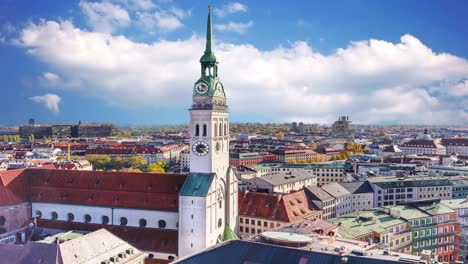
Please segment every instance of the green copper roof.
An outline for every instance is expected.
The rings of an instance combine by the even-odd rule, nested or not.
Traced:
[[[213,51],[212,50],[212,34],[211,15],[211,7],[209,7],[208,17],[207,22],[206,44],[204,55],[200,58],[200,62],[203,63],[207,62],[210,63],[217,63],[217,60]]]
[[[224,229],[223,236],[223,241],[234,240],[238,240],[238,237],[236,235],[229,226],[229,225],[226,224]]]
[[[187,178],[182,187],[181,191],[179,192],[179,196],[195,196],[202,197],[206,196],[208,192],[212,182],[215,176],[215,173],[189,173]]]

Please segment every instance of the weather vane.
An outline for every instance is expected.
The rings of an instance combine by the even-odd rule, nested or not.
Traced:
[[[208,11],[211,11],[212,9],[212,7],[210,6],[208,6]]]

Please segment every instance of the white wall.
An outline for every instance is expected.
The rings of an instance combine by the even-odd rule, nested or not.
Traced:
[[[179,198],[179,231],[178,248],[179,258],[195,253],[206,248],[205,241],[206,233],[206,201],[205,197],[181,196]]]
[[[140,219],[146,219],[148,228],[159,228],[158,220],[164,220],[166,223],[166,229],[177,229],[178,216],[178,212],[172,212],[151,210],[116,208],[92,206],[45,203],[36,203],[32,202],[32,211],[35,215],[36,210],[40,210],[42,214],[42,219],[52,219],[52,212],[56,212],[58,215],[58,220],[67,221],[67,213],[74,213],[74,222],[85,222],[84,219],[85,214],[89,214],[91,217],[91,223],[102,224],[102,216],[109,216],[109,224],[120,225],[120,217],[126,217],[128,221],[127,227],[128,226],[140,227],[139,223]]]

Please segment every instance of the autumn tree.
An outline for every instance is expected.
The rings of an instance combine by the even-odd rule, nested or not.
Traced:
[[[279,139],[283,139],[284,137],[284,133],[280,131],[281,132],[277,132],[275,135],[275,137],[277,137]]]
[[[122,169],[124,167],[125,163],[121,157],[119,156],[118,156],[113,159],[112,160],[110,164],[113,169],[118,170]]]
[[[151,164],[147,167],[146,172],[151,173],[165,173],[165,169],[167,165],[164,161],[158,161],[158,162]]]
[[[101,170],[109,168],[111,160],[111,158],[107,155],[91,155],[93,156],[88,156],[86,159],[93,165],[96,170]]]
[[[131,168],[136,169],[140,169],[147,164],[147,162],[143,156],[134,156],[129,159],[128,164]]]

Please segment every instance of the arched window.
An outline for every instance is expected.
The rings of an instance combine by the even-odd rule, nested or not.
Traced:
[[[0,216],[0,226],[4,226],[6,223],[6,218],[4,216]]]
[[[207,135],[207,125],[205,124],[203,124],[203,136],[206,137]]]
[[[214,137],[215,137],[219,136],[217,134],[217,126],[218,128],[216,121],[214,124]]]
[[[218,224],[219,229],[222,225],[222,220],[223,219],[219,218],[218,223]]]
[[[207,66],[205,69],[205,76],[209,76],[209,69]]]
[[[120,220],[120,225],[122,226],[126,226],[128,223],[128,219],[125,217],[121,217]]]
[[[219,136],[223,136],[222,131],[222,123],[219,123]]]
[[[89,214],[85,214],[84,217],[84,222],[86,223],[90,223],[92,218],[91,217]]]
[[[147,225],[147,221],[146,220],[142,218],[142,219],[139,220],[139,226],[142,227],[146,227]]]
[[[210,67],[210,75],[213,76],[214,75],[214,71],[213,73],[214,69],[213,67]]]
[[[227,127],[227,123],[224,123],[224,135],[228,135]]]
[[[74,217],[75,218],[73,213],[68,213],[67,216],[67,221],[71,221],[70,222],[74,221]]]
[[[195,136],[199,136],[199,132],[200,128],[199,129],[199,124],[196,124],[195,127]]]
[[[159,228],[164,229],[166,226],[166,221],[162,220],[159,220],[158,223]]]
[[[42,216],[42,212],[40,210],[36,210],[35,214],[36,218],[41,218]]]
[[[52,212],[51,215],[51,219],[53,220],[57,220],[58,218],[58,213],[56,212]]]
[[[105,215],[103,216],[102,217],[102,224],[107,225],[109,222],[109,217]]]

